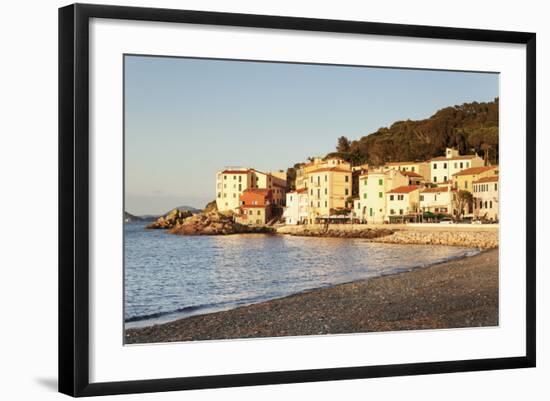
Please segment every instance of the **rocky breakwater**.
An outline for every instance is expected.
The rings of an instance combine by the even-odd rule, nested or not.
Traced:
[[[233,220],[232,214],[228,213],[221,213],[212,209],[211,211],[200,213],[187,218],[177,224],[168,231],[171,233],[181,235],[224,235],[246,233],[271,233],[275,231],[271,227],[257,226],[248,226],[237,223]]]
[[[183,211],[178,209],[174,209],[165,215],[160,217],[152,223],[146,226],[147,229],[170,229],[178,225],[178,224],[182,224],[185,220],[193,215],[190,211]]]
[[[388,236],[394,233],[394,230],[385,228],[372,228],[353,226],[338,225],[336,226],[322,227],[314,225],[309,226],[308,225],[291,227],[285,226],[278,229],[277,232],[281,234],[287,234],[297,236],[322,237],[353,238],[360,238],[371,239]]]
[[[492,231],[470,231],[440,230],[435,231],[421,230],[405,230],[396,231],[391,235],[374,239],[375,242],[402,244],[417,244],[440,245],[458,246],[480,248],[484,249],[497,248],[499,244],[498,230]]]

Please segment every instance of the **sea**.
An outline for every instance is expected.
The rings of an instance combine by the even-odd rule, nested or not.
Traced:
[[[149,326],[195,315],[215,312],[363,279],[408,271],[441,262],[478,254],[479,249],[437,245],[408,245],[373,243],[363,239],[306,237],[264,234],[244,234],[221,236],[183,236],[170,234],[164,230],[147,230],[143,221],[124,224],[124,312],[126,328]]]

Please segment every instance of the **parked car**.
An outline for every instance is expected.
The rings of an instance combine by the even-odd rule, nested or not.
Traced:
[[[452,219],[450,218],[442,218],[439,222],[439,224],[452,224]]]

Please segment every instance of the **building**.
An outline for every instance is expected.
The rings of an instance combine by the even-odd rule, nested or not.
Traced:
[[[423,185],[426,181],[426,179],[421,175],[412,171],[401,171],[401,175],[402,174],[408,178],[408,185]]]
[[[270,189],[250,188],[244,191],[240,198],[240,205],[235,216],[235,222],[246,225],[262,225],[267,224],[271,216],[272,206],[272,192]]]
[[[312,172],[321,168],[325,168],[340,167],[341,169],[350,170],[351,172],[351,167],[350,163],[341,158],[337,157],[329,157],[324,159],[319,157],[315,157],[310,162],[302,164],[296,171],[296,189],[304,188],[308,188],[308,182],[310,179],[309,174]]]
[[[444,214],[453,215],[456,192],[450,185],[446,185],[432,188],[426,188],[420,191],[420,210],[422,213],[429,212],[436,214]]]
[[[420,187],[416,185],[407,185],[392,189],[386,193],[387,220],[391,222],[400,219],[415,217],[419,214],[420,208],[419,202],[420,196]]]
[[[309,203],[308,190],[304,188],[292,191],[286,193],[286,206],[283,215],[285,219],[285,224],[292,225],[300,224],[308,222],[309,212]]]
[[[275,175],[272,173],[264,173],[254,169],[250,168],[235,167],[226,169],[217,173],[216,178],[216,203],[219,211],[228,211],[237,212],[240,205],[240,197],[246,189],[252,188],[267,189],[272,190],[273,203],[277,205],[283,206],[285,201],[286,185],[286,179],[283,179],[280,172]]]
[[[323,167],[309,172],[308,175],[307,187],[301,189],[306,189],[309,201],[309,222],[314,223],[316,218],[321,217],[327,217],[332,214],[347,208],[348,200],[351,196],[352,190],[352,174],[350,168],[337,166],[333,167]]]
[[[386,193],[395,188],[408,185],[409,181],[407,176],[397,169],[379,169],[369,171],[365,174],[361,175],[359,179],[359,198],[354,200],[354,214],[356,218],[368,223],[383,223],[386,217],[387,211],[387,204]]]
[[[472,167],[461,171],[453,175],[453,187],[459,190],[465,190],[473,193],[473,182],[485,177],[488,177],[498,175],[498,166],[482,166],[480,167]]]
[[[406,172],[411,172],[416,173],[423,177],[426,181],[431,179],[430,172],[430,164],[425,161],[405,161],[403,162],[389,162],[384,165],[384,169],[394,169]]]
[[[445,156],[438,157],[434,158],[429,161],[430,167],[430,180],[432,183],[439,184],[452,180],[453,175],[471,167],[480,167],[484,165],[483,159],[476,155],[459,155],[458,149],[446,148],[446,152]]]
[[[498,221],[499,217],[499,178],[497,174],[492,176],[484,177],[473,182],[473,200],[474,208],[473,213],[476,218]]]

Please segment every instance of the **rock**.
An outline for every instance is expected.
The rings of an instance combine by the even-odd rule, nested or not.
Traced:
[[[205,211],[187,218],[178,224],[170,228],[170,233],[181,235],[226,235],[240,233],[268,233],[273,232],[273,229],[266,227],[251,227],[237,223],[233,219],[233,213],[221,213],[215,210],[206,211],[205,207]]]
[[[148,225],[146,228],[151,229],[170,229],[174,227],[183,223],[189,217],[193,216],[192,212],[188,211],[183,211],[176,209],[174,209],[168,213],[164,216],[159,217],[156,221]]]

